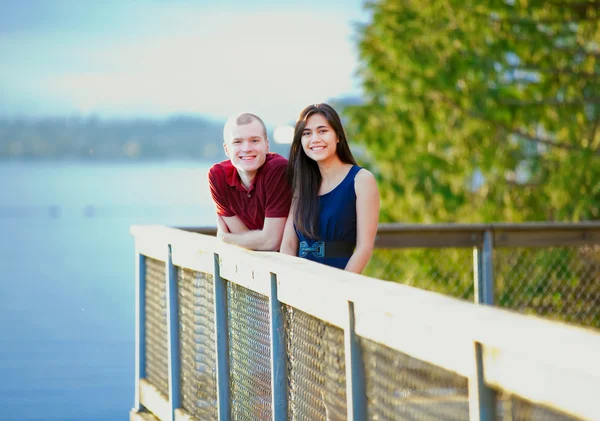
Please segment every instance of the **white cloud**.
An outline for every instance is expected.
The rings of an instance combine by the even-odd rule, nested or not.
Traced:
[[[80,112],[111,116],[120,116],[144,114],[164,115],[182,113],[203,113],[222,117],[239,110],[249,110],[261,115],[272,125],[293,121],[304,106],[353,91],[356,84],[353,76],[357,60],[353,45],[353,30],[349,20],[340,19],[340,14],[332,12],[296,11],[290,12],[206,12],[186,15],[179,26],[167,32],[164,27],[154,35],[144,34],[114,42],[114,38],[87,42],[83,39],[57,45],[51,56],[73,62],[73,66],[52,64],[43,77],[44,94],[71,102]]]

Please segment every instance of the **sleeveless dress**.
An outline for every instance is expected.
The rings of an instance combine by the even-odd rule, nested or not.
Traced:
[[[362,167],[353,166],[341,183],[328,193],[319,196],[319,239],[307,238],[296,229],[299,242],[298,256],[333,267],[344,269],[350,258],[355,247],[357,234],[356,229],[357,222],[356,211],[356,195],[354,185],[355,177]]]

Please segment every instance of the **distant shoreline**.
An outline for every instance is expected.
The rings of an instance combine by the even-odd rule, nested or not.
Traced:
[[[103,121],[95,119],[70,120],[66,119],[14,120],[0,119],[0,161],[51,161],[76,160],[85,162],[108,161],[135,162],[165,160],[199,160],[216,162],[226,159],[223,149],[222,131],[223,123],[200,117],[183,117],[166,120],[149,120]],[[286,156],[290,146],[270,142],[270,150]]]

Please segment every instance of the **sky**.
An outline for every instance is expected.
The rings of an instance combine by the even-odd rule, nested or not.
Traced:
[[[305,105],[348,95],[360,95],[360,82],[358,78],[357,24],[369,20],[361,0],[307,0],[301,1],[249,0],[245,1],[161,0],[104,1],[70,0],[0,0],[0,117],[89,116],[111,119],[146,117],[162,118],[177,115],[202,115],[222,119],[235,112],[248,111],[258,114],[270,125],[292,123]]]

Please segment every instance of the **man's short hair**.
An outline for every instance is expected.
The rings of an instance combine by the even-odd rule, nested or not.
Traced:
[[[236,113],[229,117],[224,126],[223,133],[223,137],[225,142],[229,141],[230,134],[233,128],[237,126],[249,124],[254,121],[258,121],[261,125],[263,129],[264,138],[267,139],[267,132],[266,127],[262,119],[256,115],[248,112],[244,112],[242,113]]]

